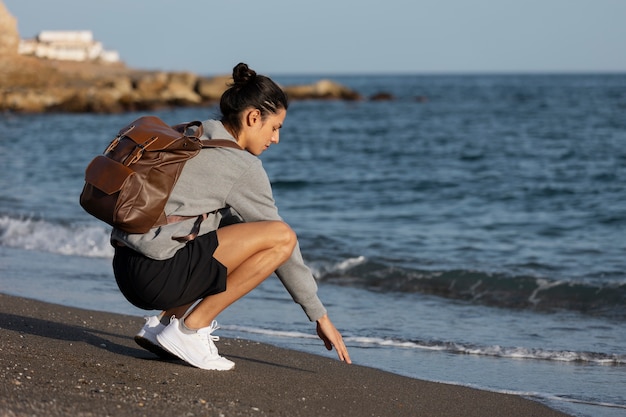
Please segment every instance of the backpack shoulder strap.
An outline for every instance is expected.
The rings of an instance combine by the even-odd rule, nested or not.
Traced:
[[[238,143],[231,140],[223,139],[203,139],[202,141],[201,139],[202,146],[203,148],[218,147],[227,147],[236,149],[243,150],[238,144]]]

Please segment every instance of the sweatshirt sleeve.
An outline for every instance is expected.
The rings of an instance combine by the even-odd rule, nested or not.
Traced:
[[[273,220],[281,220],[272,193],[270,182],[260,160],[256,160],[238,180],[227,197],[226,203],[236,211],[245,222]],[[325,308],[317,295],[317,284],[310,269],[304,263],[298,242],[290,258],[290,259],[276,270],[276,274],[294,301],[302,307],[310,321],[315,321],[327,313]]]

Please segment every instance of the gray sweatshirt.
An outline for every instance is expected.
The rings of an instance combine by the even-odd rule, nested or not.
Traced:
[[[246,151],[227,148],[205,148],[195,157],[187,161],[167,203],[165,211],[167,215],[196,216],[205,213],[210,213],[208,217],[202,224],[200,231],[201,235],[217,229],[223,217],[235,215],[239,221],[249,222],[268,220],[281,220],[273,197],[269,179],[263,167],[260,159]],[[300,304],[309,319],[313,322],[327,313],[317,294],[317,284],[309,268],[305,265],[298,245],[296,245],[291,258],[275,272],[295,302]],[[171,258],[184,244],[172,239],[173,236],[183,236],[189,234],[195,220],[192,219],[155,228],[144,234],[130,234],[114,229],[111,238],[119,241],[150,258],[160,260]],[[219,121],[209,120],[203,122],[204,132],[204,139],[227,139],[235,141]]]

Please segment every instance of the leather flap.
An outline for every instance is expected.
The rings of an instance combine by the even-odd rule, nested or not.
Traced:
[[[134,171],[122,164],[102,155],[95,157],[88,166],[85,173],[85,181],[105,193],[109,195],[120,191],[126,179],[134,173]]]
[[[195,126],[197,135],[187,136],[189,142],[180,144],[184,148],[191,145],[194,140],[198,141],[197,134],[202,134],[202,126],[201,122],[192,122],[179,125],[172,127],[156,116],[142,116],[124,128],[120,130],[119,134],[129,138],[139,145],[145,146],[145,151],[160,151],[170,149],[172,145],[185,136],[186,127],[191,126]],[[200,144],[196,143],[196,148],[200,149]]]

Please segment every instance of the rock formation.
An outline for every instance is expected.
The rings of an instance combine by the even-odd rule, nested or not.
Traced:
[[[17,55],[18,46],[20,39],[17,27],[17,21],[9,12],[2,1],[0,1],[0,57],[11,56]]]
[[[283,87],[291,99],[332,99],[355,100],[360,100],[361,98],[360,94],[348,88],[330,80],[324,79],[310,85],[293,86]]]
[[[128,68],[122,63],[113,64],[46,60],[18,55],[17,50],[20,39],[16,20],[0,0],[0,111],[27,112],[84,112],[111,113],[129,111],[141,111],[174,106],[202,106],[218,101],[230,80],[228,76],[204,77],[187,72],[146,71]],[[356,100],[362,98],[359,94],[329,80],[322,80],[312,85],[304,86],[283,86],[291,99],[333,99]]]

